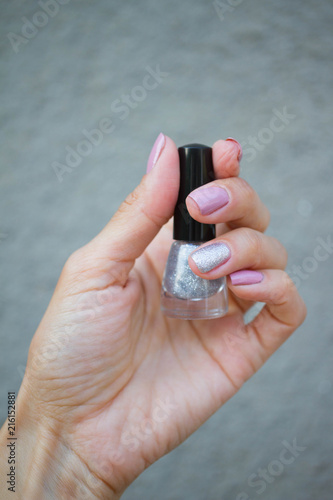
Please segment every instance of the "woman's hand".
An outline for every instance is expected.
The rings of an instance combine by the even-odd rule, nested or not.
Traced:
[[[124,490],[145,468],[178,445],[192,433],[241,387],[305,319],[306,308],[291,280],[284,271],[288,255],[279,241],[263,234],[269,222],[269,212],[252,188],[238,176],[240,150],[237,142],[220,140],[213,146],[213,160],[217,180],[195,191],[187,200],[188,211],[198,221],[217,224],[218,238],[202,246],[218,242],[227,245],[229,258],[222,264],[217,262],[216,252],[208,251],[211,265],[202,266],[199,252],[188,259],[193,272],[208,279],[229,275],[229,312],[225,317],[213,320],[184,321],[166,317],[160,311],[160,292],[162,276],[172,239],[172,216],[178,193],[179,173],[177,149],[172,140],[160,135],[150,158],[149,171],[140,184],[127,198],[105,228],[89,243],[71,255],[64,267],[52,299],[30,346],[27,369],[18,398],[18,436],[22,436],[26,461],[22,464],[21,481],[23,498],[118,498]],[[265,302],[266,306],[252,323],[244,325],[243,314],[257,301]],[[207,192],[209,186],[219,187]]]

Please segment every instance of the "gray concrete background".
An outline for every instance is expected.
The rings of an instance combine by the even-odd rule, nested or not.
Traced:
[[[250,499],[332,500],[333,496],[332,451],[333,440],[332,311],[333,254],[324,261],[315,260],[314,253],[319,238],[327,239],[332,233],[332,169],[333,5],[331,1],[300,0],[258,1],[225,0],[218,14],[212,1],[108,1],[92,2],[71,0],[32,37],[18,43],[16,54],[7,35],[11,32],[21,36],[25,17],[31,21],[40,9],[36,1],[1,0],[1,206],[0,239],[1,265],[1,361],[0,416],[4,422],[7,391],[19,389],[31,338],[47,306],[63,264],[70,253],[93,237],[106,223],[124,197],[141,179],[152,143],[161,130],[180,144],[197,141],[211,144],[220,137],[235,136],[245,145],[241,173],[258,191],[273,212],[270,233],[280,238],[289,250],[289,273],[296,264],[304,274],[298,286],[308,306],[308,318],[304,324],[241,391],[179,448],[148,469],[126,492],[123,500],[234,500],[244,491]],[[82,130],[95,128],[102,117],[111,117],[116,128],[59,183],[51,164],[55,161],[64,162],[66,145],[75,148],[84,137]],[[169,75],[124,119],[110,109],[113,102],[142,84],[148,65],[154,69],[157,64]],[[260,496],[248,483],[248,478],[277,459],[285,441],[295,440],[306,449],[268,484]],[[267,130],[275,108],[280,111],[285,107],[295,117],[273,136]],[[249,136],[258,137],[261,147],[253,160],[246,144]]]

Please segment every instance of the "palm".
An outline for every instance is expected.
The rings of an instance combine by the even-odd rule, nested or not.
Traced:
[[[103,470],[103,479],[110,482],[110,464],[114,465],[111,473],[131,481],[145,467],[181,442],[198,427],[225,401],[235,393],[239,385],[252,374],[253,369],[243,356],[236,353],[230,336],[242,325],[241,311],[232,300],[232,314],[220,319],[203,321],[188,321],[166,318],[159,310],[159,296],[163,271],[171,242],[170,226],[163,228],[144,254],[138,259],[125,288],[114,287],[98,289],[102,274],[100,269],[95,269],[81,285],[80,292],[70,296],[64,301],[66,310],[72,309],[75,326],[72,330],[70,351],[65,348],[51,364],[47,363],[47,375],[41,387],[41,400],[51,403],[52,412],[69,422],[68,439],[76,453],[93,469]],[[61,384],[61,400],[49,399],[50,395],[57,394],[59,379]],[[58,377],[59,373],[66,374],[66,380]]]

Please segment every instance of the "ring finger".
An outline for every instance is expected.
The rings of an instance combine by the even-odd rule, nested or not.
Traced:
[[[216,279],[242,269],[284,269],[287,263],[287,252],[283,245],[275,238],[249,228],[239,228],[228,232],[224,235],[204,244],[189,255],[189,265],[194,273],[206,279]]]

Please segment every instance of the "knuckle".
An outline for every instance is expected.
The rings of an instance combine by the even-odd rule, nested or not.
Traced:
[[[237,183],[237,189],[241,191],[242,195],[247,201],[252,202],[257,198],[257,194],[250,184],[244,179],[242,178],[237,178],[237,180],[235,179]]]
[[[140,184],[129,194],[127,196],[119,207],[116,213],[113,217],[113,221],[117,221],[118,217],[123,219],[123,215],[129,214],[134,211],[139,215],[140,213],[146,217],[150,222],[159,227],[166,223],[169,218],[159,214],[156,212],[151,210],[147,210],[146,208],[147,195],[149,199],[149,194],[145,190],[144,184]]]
[[[87,254],[85,247],[81,247],[74,251],[67,259],[63,268],[62,273],[65,277],[76,277],[81,276],[84,272],[89,266]]]
[[[307,315],[307,308],[305,303],[300,295],[294,282],[288,274],[283,270],[281,285],[279,288],[279,295],[277,299],[277,304],[282,304],[292,299],[295,300],[294,315],[294,324],[299,327],[304,321]]]
[[[300,325],[305,321],[307,314],[307,307],[303,299],[300,297],[301,301],[300,299],[299,316],[299,325]]]
[[[82,261],[82,254],[81,249],[77,249],[68,257],[65,263],[64,267],[64,271],[68,273],[70,273],[74,272],[78,270]]]
[[[156,213],[152,213],[142,209],[142,212],[149,221],[159,229],[168,221],[168,217],[167,217],[163,215],[162,216]]]
[[[134,205],[139,202],[140,196],[140,192],[139,187],[136,187],[132,192],[128,194],[120,206],[118,210],[121,213],[127,210],[129,208],[127,207],[131,207]]]
[[[276,305],[282,305],[287,300],[286,297],[286,290],[283,281],[280,281],[280,282],[273,292],[272,291],[271,299],[273,304]]]
[[[246,206],[246,207],[254,205],[257,198],[257,194],[247,181],[245,179],[238,177],[234,177],[230,178],[221,180],[231,191],[234,198],[242,202],[242,206]]]
[[[269,210],[261,200],[258,194],[250,184],[244,178],[233,178],[231,179],[227,179],[228,186],[233,193],[233,197],[239,207],[242,207],[242,215],[238,220],[237,218],[238,223],[244,222],[244,224],[247,224],[249,219],[251,220],[251,227],[261,232],[265,231],[269,225],[270,221],[270,214]]]
[[[296,291],[296,289],[295,285],[293,281],[290,277],[286,272],[283,272],[282,277],[282,282],[281,291],[283,292],[282,296],[284,297],[284,300],[290,297],[290,295]]]
[[[261,222],[261,226],[260,230],[263,232],[267,229],[270,223],[271,219],[271,215],[270,211],[266,205],[265,204],[265,208],[264,215]]]
[[[255,227],[258,231],[263,232],[266,230],[269,225],[271,216],[269,210],[266,206],[261,200],[257,192],[245,180],[240,178],[239,181],[241,192],[241,196],[243,197],[245,204],[247,208],[247,212],[252,214],[253,218],[256,222],[256,226]]]
[[[261,233],[254,230],[249,229],[245,228],[245,236],[247,244],[246,246],[249,250],[251,255],[252,255],[253,261],[254,266],[261,267],[261,263],[263,262],[264,254],[264,250],[262,242],[262,238]]]
[[[277,251],[280,261],[282,269],[285,269],[286,266],[288,261],[288,254],[287,250],[283,244],[276,238],[275,237],[271,237],[271,238],[273,242],[276,246],[277,247]]]
[[[287,302],[290,298],[293,293],[295,293],[296,289],[295,285],[291,278],[286,272],[282,271],[280,281],[274,292],[273,300],[275,305],[280,305]]]
[[[256,229],[263,233],[269,225],[271,217],[269,210],[264,203],[262,203],[258,194],[250,184],[245,180],[241,178],[237,178],[237,188],[240,192],[241,196],[244,200],[245,204],[248,208],[247,210],[252,211],[254,218],[257,219],[257,225]],[[260,216],[258,216],[258,208],[260,211]]]

